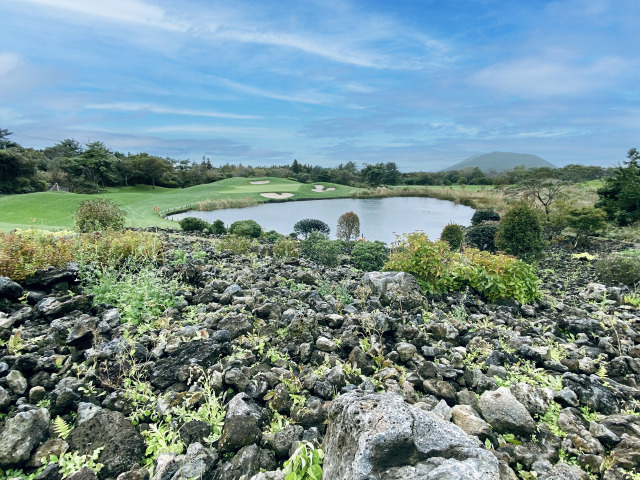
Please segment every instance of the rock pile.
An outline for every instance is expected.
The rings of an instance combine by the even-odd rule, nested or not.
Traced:
[[[59,463],[43,464],[45,459],[95,454],[102,466],[97,479],[144,480],[151,474],[154,480],[203,479],[284,479],[282,465],[301,444],[320,446],[325,451],[323,479],[579,479],[586,478],[623,479],[640,470],[640,317],[638,309],[623,303],[624,289],[598,284],[591,268],[559,247],[553,248],[540,268],[544,295],[536,304],[487,303],[470,291],[425,297],[413,277],[403,273],[358,272],[344,265],[331,270],[299,259],[283,261],[269,257],[267,247],[247,257],[220,251],[208,240],[171,236],[164,238],[165,249],[199,250],[197,258],[160,267],[163,276],[181,281],[181,299],[153,322],[136,326],[122,321],[125,312],[82,294],[77,265],[42,271],[22,284],[0,277],[0,468],[37,472],[37,480],[60,480]],[[70,476],[75,479],[96,478],[96,472],[79,466]],[[215,401],[225,407],[216,413]]]

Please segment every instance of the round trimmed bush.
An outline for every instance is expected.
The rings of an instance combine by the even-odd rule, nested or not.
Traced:
[[[232,234],[248,238],[259,238],[262,233],[262,227],[258,223],[253,220],[241,220],[239,221],[233,222],[229,228],[229,233]]]
[[[210,229],[211,233],[218,235],[222,235],[226,233],[227,231],[225,227],[224,223],[222,220],[218,219],[219,220],[216,220],[211,224]]]
[[[499,214],[491,210],[477,210],[471,218],[472,226],[476,226],[481,224],[487,221],[500,221],[500,217]]]
[[[542,229],[538,214],[527,202],[518,202],[507,212],[500,222],[499,228],[495,238],[496,248],[503,250],[507,253],[522,258],[533,258],[543,249],[544,245],[542,238]]]
[[[440,240],[447,242],[450,246],[451,250],[459,250],[461,249],[464,237],[464,233],[461,226],[453,223],[449,223],[451,224],[446,225],[441,233]]]
[[[308,237],[300,243],[300,250],[304,257],[317,263],[332,267],[338,266],[338,257],[342,250],[343,242],[338,240],[334,241],[330,240],[327,236],[314,231],[310,233]]]
[[[330,232],[330,227],[324,222],[320,220],[316,219],[304,219],[297,222],[294,226],[294,232],[298,235],[309,236],[312,232],[316,232],[321,234],[328,235]]]
[[[496,248],[495,239],[496,234],[499,228],[497,222],[491,221],[487,221],[470,228],[465,232],[465,240],[466,244],[482,251],[495,252]]]
[[[384,242],[378,241],[359,241],[355,243],[351,252],[351,263],[358,269],[368,272],[381,270],[384,265],[388,260],[388,247]]]
[[[77,229],[83,233],[110,229],[115,230],[122,230],[124,227],[126,212],[110,200],[103,198],[82,201],[78,206],[74,214],[74,218]]]
[[[210,226],[207,222],[199,218],[193,217],[187,217],[179,221],[180,226],[183,231],[187,232],[202,231]]]

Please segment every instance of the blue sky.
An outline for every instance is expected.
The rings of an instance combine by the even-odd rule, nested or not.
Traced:
[[[627,149],[640,146],[640,2],[636,0],[402,0],[360,1],[338,0],[257,1],[159,0],[2,0],[0,7],[0,128],[8,128],[21,145],[41,148],[71,137],[83,143],[99,140],[120,152],[142,152],[198,161],[205,155],[215,164],[230,162],[252,165],[290,164],[294,158],[303,163],[333,166],[352,160],[358,164],[393,161],[403,170],[438,170],[473,155],[499,150],[536,154],[559,166],[571,163],[614,165],[624,160]]]

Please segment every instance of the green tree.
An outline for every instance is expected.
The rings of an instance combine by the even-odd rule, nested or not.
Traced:
[[[13,132],[11,132],[7,129],[0,129],[0,149],[17,148],[21,147],[20,146],[20,145],[8,139],[9,136],[13,134]]]
[[[41,179],[37,167],[37,161],[29,157],[22,149],[16,148],[8,148],[6,149],[0,149],[0,193],[5,193],[9,194],[18,193],[29,193],[46,189],[46,184]]]
[[[614,221],[621,226],[631,225],[640,219],[640,153],[635,147],[629,151],[627,156],[629,160],[624,162],[625,166],[621,166],[614,170],[613,175],[604,180],[604,185],[598,191],[599,199],[595,206],[604,210],[608,218]]]
[[[337,238],[344,240],[345,242],[349,242],[358,238],[360,234],[360,221],[358,215],[351,211],[339,216],[336,233]]]
[[[510,179],[511,185],[505,187],[505,194],[515,197],[522,195],[531,198],[540,204],[544,210],[548,222],[550,218],[550,210],[551,206],[561,192],[567,188],[569,184],[560,178],[561,173],[558,169],[547,167],[543,167],[526,170],[520,168],[510,173]]]
[[[173,167],[169,161],[158,157],[149,155],[145,152],[140,154],[136,155],[134,160],[137,164],[138,169],[143,182],[151,185],[154,189],[157,182],[166,175],[173,172]]]
[[[324,235],[328,235],[330,232],[330,227],[324,222],[320,220],[316,219],[304,219],[297,222],[294,226],[294,233],[297,235],[302,235],[306,238],[313,232],[317,232]]]

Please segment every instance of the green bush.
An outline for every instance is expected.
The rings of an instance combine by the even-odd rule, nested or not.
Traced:
[[[499,214],[491,210],[477,210],[471,218],[472,226],[476,226],[481,224],[487,221],[500,221],[500,217]]]
[[[101,198],[82,201],[78,206],[74,214],[75,223],[77,230],[84,233],[109,229],[120,231],[124,228],[126,213],[110,200]]]
[[[273,244],[277,242],[279,240],[284,237],[283,235],[274,230],[270,230],[270,231],[265,233],[263,238],[268,242]]]
[[[390,259],[383,269],[389,271],[402,271],[413,274],[424,290],[429,293],[446,293],[466,287],[471,287],[491,301],[513,298],[523,303],[531,302],[539,296],[538,287],[539,282],[533,267],[511,256],[496,255],[470,248],[461,253],[450,250],[447,243],[441,241],[431,242],[424,233],[415,233],[407,236],[400,242],[400,248],[391,254]]]
[[[599,278],[605,283],[611,285],[621,283],[630,286],[634,286],[640,282],[640,250],[627,250],[629,251],[617,252],[609,255],[599,260],[595,263],[595,271]]]
[[[303,256],[311,261],[331,267],[338,266],[338,257],[342,250],[343,242],[330,240],[327,236],[315,231],[309,234],[307,238],[300,243],[300,250]]]
[[[384,242],[378,241],[368,242],[370,241],[359,241],[355,243],[351,252],[351,263],[357,268],[364,271],[377,271],[383,268],[384,264],[388,261],[388,247]]]
[[[507,212],[501,220],[498,231],[495,238],[496,247],[501,250],[507,253],[521,258],[528,259],[534,258],[543,248],[544,244],[542,240],[542,229],[539,217],[535,210],[527,202],[518,202],[512,207]]]
[[[211,233],[217,235],[222,235],[227,233],[227,231],[222,220],[218,219],[219,220],[216,220],[211,224],[210,229]]]
[[[249,238],[233,235],[228,235],[223,238],[220,243],[220,247],[224,250],[228,250],[236,254],[247,254],[253,244]]]
[[[275,244],[273,248],[273,255],[278,258],[297,258],[299,255],[297,241],[291,238],[286,237],[282,236]]]
[[[360,221],[358,215],[351,211],[340,216],[337,225],[336,236],[346,242],[349,242],[358,238],[360,234]]]
[[[235,235],[248,238],[259,238],[262,233],[262,227],[258,223],[253,220],[241,220],[239,221],[233,222],[229,228],[228,232]]]
[[[566,207],[557,210],[551,218],[552,226],[561,231],[563,228],[567,228],[576,233],[576,245],[587,236],[595,234],[602,231],[607,227],[606,214],[603,210],[591,207]]]
[[[449,223],[451,224],[446,225],[441,233],[440,240],[447,242],[450,246],[451,250],[459,250],[461,249],[464,236],[463,230],[461,226],[453,223]]]
[[[326,235],[330,234],[330,227],[324,222],[320,220],[316,219],[304,219],[297,222],[294,226],[294,232],[297,235],[302,235],[306,238],[308,236],[313,232],[315,232]]]
[[[492,221],[486,221],[478,225],[470,228],[465,232],[465,244],[483,251],[496,252],[495,237],[499,227],[497,223]]]
[[[183,231],[187,232],[191,232],[198,231],[200,232],[210,227],[210,225],[205,221],[199,218],[193,217],[187,217],[179,221],[180,226]]]

